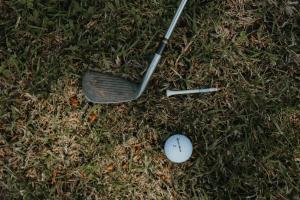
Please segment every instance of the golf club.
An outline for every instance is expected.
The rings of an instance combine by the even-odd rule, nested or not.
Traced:
[[[114,103],[119,103],[131,101],[136,99],[140,97],[143,93],[147,86],[151,76],[156,68],[161,58],[163,52],[183,10],[188,0],[182,0],[180,4],[169,28],[165,36],[161,42],[155,54],[153,59],[144,76],[143,80],[141,84],[137,84],[120,77],[116,77],[111,75],[99,73],[100,72],[90,71],[86,72],[83,78],[83,91],[85,95],[87,100],[94,103],[101,103],[105,104]]]
[[[175,91],[177,90],[171,91],[173,90],[167,90],[166,95],[167,93],[167,97],[169,97],[175,95],[191,94],[200,93],[207,93],[216,92],[220,90],[219,88],[209,88],[205,89],[201,89],[187,90],[179,90]]]

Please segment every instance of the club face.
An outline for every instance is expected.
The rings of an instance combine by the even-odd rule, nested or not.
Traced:
[[[101,103],[105,104],[112,103],[119,103],[131,101],[136,99],[138,95],[139,91],[139,87],[138,85],[127,80],[123,78],[97,72],[89,71],[84,74],[83,80],[83,91],[88,101],[95,103]]]

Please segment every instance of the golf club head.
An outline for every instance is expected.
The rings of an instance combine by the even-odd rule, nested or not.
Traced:
[[[95,103],[101,103],[103,104],[129,102],[127,101],[135,100],[138,96],[140,86],[136,84],[123,78],[97,72],[93,71],[87,71],[83,77],[83,91],[88,101]]]

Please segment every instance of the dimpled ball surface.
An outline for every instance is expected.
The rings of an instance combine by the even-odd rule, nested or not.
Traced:
[[[189,138],[185,136],[180,134],[176,134],[167,139],[166,143],[165,141],[164,150],[165,154],[169,160],[175,163],[182,163],[186,161],[190,158],[192,154],[193,148],[192,144]]]

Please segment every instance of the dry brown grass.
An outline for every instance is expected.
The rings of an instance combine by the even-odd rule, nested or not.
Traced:
[[[255,1],[242,0],[214,1],[190,1],[159,68],[155,74],[147,91],[138,101],[117,105],[92,105],[85,100],[81,88],[81,76],[88,68],[96,68],[101,71],[121,74],[138,81],[151,54],[174,12],[175,1],[146,1],[142,4],[135,1],[68,1],[0,0],[0,199],[132,199],[299,199],[300,150],[299,123],[300,78],[299,73],[299,4],[295,1],[277,1],[273,0]],[[173,132],[183,132],[190,136],[194,144],[194,152],[190,161],[180,165],[171,164],[165,157],[162,150],[164,140]],[[215,85],[224,88],[221,92],[202,96],[197,95],[167,98],[164,93],[166,88],[195,88]]]

